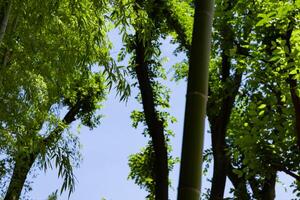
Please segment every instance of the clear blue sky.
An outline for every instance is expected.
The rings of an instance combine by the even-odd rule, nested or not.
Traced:
[[[148,140],[141,135],[142,129],[133,129],[131,126],[130,113],[135,109],[141,109],[141,105],[138,104],[134,98],[130,98],[127,104],[123,102],[120,103],[113,90],[108,96],[108,100],[104,103],[104,107],[100,112],[104,117],[100,126],[92,131],[83,127],[80,136],[81,143],[83,147],[82,149],[83,161],[80,168],[75,171],[78,182],[77,183],[75,192],[70,197],[71,200],[100,200],[103,196],[108,200],[143,200],[147,194],[130,180],[126,180],[129,173],[128,160],[128,155],[138,152],[146,143]],[[175,136],[172,140],[173,150],[173,156],[180,156],[183,125],[183,120],[185,101],[186,83],[183,81],[176,83],[170,81],[166,84],[172,91],[170,102],[171,106],[170,113],[177,118],[178,122],[170,127],[175,132]],[[33,190],[28,195],[34,200],[45,200],[49,194],[57,189],[61,186],[61,182],[57,178],[57,172],[54,170],[46,173],[40,171],[38,176],[34,178],[32,186]],[[183,53],[176,57],[172,54],[176,46],[170,44],[168,40],[163,42],[162,51],[162,57],[169,57],[169,62],[165,63],[167,68],[184,58]],[[179,163],[170,174],[173,187],[170,191],[170,200],[176,200],[176,190],[178,182]],[[115,56],[117,51],[121,48],[121,39],[117,31],[111,31],[110,36],[115,46],[111,53]],[[291,191],[285,192],[282,185],[277,184],[277,200],[287,200],[292,198]],[[209,188],[210,184],[206,179],[211,175],[211,171],[206,178],[204,176],[202,187]],[[205,146],[210,147],[210,135],[206,132],[205,139]],[[289,186],[291,180],[284,175],[283,181]],[[58,200],[67,200],[67,195],[63,194]],[[132,92],[136,94],[137,90]]]

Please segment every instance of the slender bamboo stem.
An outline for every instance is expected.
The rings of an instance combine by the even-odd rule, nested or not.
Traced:
[[[185,113],[184,130],[182,149],[178,195],[178,200],[199,200],[201,191],[202,159],[203,144],[205,125],[208,80],[208,68],[210,56],[211,36],[214,1],[212,0],[195,0],[195,10],[193,34],[191,52],[189,73],[188,82]]]

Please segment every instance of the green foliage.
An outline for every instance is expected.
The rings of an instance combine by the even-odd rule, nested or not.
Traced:
[[[174,75],[174,80],[177,81],[184,79],[188,78],[187,77],[188,71],[188,63],[186,60],[180,63],[175,63],[177,64],[173,65]]]
[[[217,118],[220,114],[223,100],[232,94],[232,88],[237,86],[233,81],[237,72],[243,74],[241,85],[235,98],[234,106],[226,133],[227,154],[230,158],[234,173],[241,179],[251,180],[256,179],[259,185],[255,186],[248,181],[248,186],[260,190],[272,171],[282,171],[287,170],[299,174],[299,152],[296,147],[295,124],[295,113],[290,91],[290,84],[286,81],[290,78],[297,80],[296,92],[299,98],[299,29],[299,1],[255,1],[251,2],[241,1],[221,1],[216,1],[212,56],[210,68],[209,98],[208,111],[208,117],[212,119]],[[222,67],[222,50],[231,62],[226,82]],[[185,78],[187,74],[184,66],[177,64],[175,68],[175,80]],[[249,192],[256,198],[255,189]],[[210,120],[211,127],[218,121]],[[229,26],[222,29],[227,22]],[[288,34],[292,34],[287,41]],[[232,39],[233,43],[229,44]]]
[[[131,170],[129,174],[128,178],[134,180],[134,182],[142,188],[146,190],[150,194],[145,198],[151,200],[155,199],[154,197],[155,187],[154,189],[154,184],[155,174],[154,176],[153,171],[154,165],[153,167],[154,161],[154,153],[152,145],[148,145],[144,148],[138,153],[130,156],[129,159],[129,163],[128,163]]]
[[[54,0],[44,1],[31,1],[14,1],[4,38],[0,45],[0,69],[1,73],[0,82],[1,101],[3,102],[0,107],[0,129],[1,139],[0,148],[4,156],[2,161],[6,167],[13,168],[14,161],[18,155],[38,154],[37,163],[46,170],[53,160],[59,171],[58,176],[64,179],[61,191],[67,190],[74,191],[75,179],[72,168],[78,166],[80,159],[78,149],[79,141],[70,133],[66,135],[64,131],[74,120],[79,119],[82,124],[92,128],[99,124],[100,117],[94,113],[100,108],[107,91],[106,81],[119,82],[111,79],[111,72],[115,69],[107,70],[115,67],[109,55],[110,44],[106,37],[107,27],[103,17],[108,10],[106,1],[58,1]],[[69,111],[65,117],[73,116],[66,121],[60,117]],[[7,171],[3,180],[11,175],[8,169],[4,169]],[[100,69],[98,73],[94,72],[95,65]],[[56,138],[51,140],[47,138]]]
[[[56,190],[55,192],[51,193],[48,197],[47,200],[57,200],[58,199],[58,195]]]
[[[142,148],[140,152],[129,156],[129,160],[128,164],[131,170],[129,174],[128,178],[134,180],[134,182],[149,193],[145,198],[151,200],[155,199],[154,193],[155,193],[154,183],[155,181],[155,176],[153,173],[155,155],[154,153],[153,146],[150,141],[147,146],[144,148]],[[171,156],[169,156],[168,166],[170,171],[172,170],[175,164],[179,162],[178,158],[174,158]],[[171,148],[170,145],[169,148]]]
[[[296,146],[296,141],[294,125],[294,119],[295,113],[293,109],[294,106],[292,101],[288,82],[286,81],[291,74],[296,74],[297,69],[298,57],[294,53],[294,43],[296,40],[290,40],[291,44],[291,52],[288,48],[285,36],[290,29],[297,32],[298,26],[293,23],[298,12],[298,8],[289,1],[274,2],[274,1],[261,2],[257,1],[251,9],[255,9],[256,19],[256,26],[253,32],[249,35],[252,42],[247,46],[249,55],[252,59],[248,64],[244,82],[231,117],[228,133],[228,141],[232,144],[228,150],[234,156],[235,173],[240,177],[244,176],[250,180],[256,179],[260,188],[262,188],[265,180],[269,178],[272,171],[283,171],[287,170],[299,173],[299,154]],[[255,190],[252,194],[256,197]]]
[[[175,0],[159,1],[153,0],[139,1],[119,0],[115,1],[97,0],[45,0],[30,0],[18,1],[0,1],[0,18],[1,24],[8,7],[8,2],[12,3],[6,28],[0,43],[0,137],[0,176],[1,194],[5,193],[16,162],[19,158],[28,158],[32,155],[38,155],[34,166],[44,170],[54,167],[58,169],[58,176],[63,179],[62,191],[69,190],[69,195],[75,188],[75,179],[73,168],[79,166],[81,159],[79,148],[79,141],[75,134],[70,132],[70,124],[76,120],[92,129],[98,125],[102,116],[97,113],[109,90],[115,87],[121,100],[127,100],[131,94],[130,90],[138,85],[135,71],[136,41],[135,34],[139,33],[139,40],[144,44],[149,76],[154,95],[154,102],[158,117],[163,123],[165,136],[168,147],[169,171],[179,159],[170,156],[171,148],[169,142],[173,133],[168,128],[170,123],[177,121],[168,113],[170,90],[163,84],[166,80],[166,74],[161,52],[161,40],[170,34],[179,48],[173,53],[184,52],[190,56],[194,10],[194,3],[190,0]],[[295,132],[295,107],[291,93],[291,88],[295,90],[296,97],[300,98],[300,40],[299,18],[300,1],[276,1],[272,0],[238,1],[217,0],[213,30],[212,55],[210,66],[208,116],[212,128],[220,119],[225,100],[231,98],[233,106],[229,121],[226,125],[226,154],[232,167],[232,171],[240,180],[244,180],[252,199],[259,197],[262,187],[270,177],[270,172],[291,172],[299,176],[300,155]],[[153,146],[151,141],[140,152],[129,157],[130,179],[150,193],[146,199],[154,199]],[[111,44],[105,34],[113,28],[118,28],[124,45],[116,61],[109,56]],[[189,63],[187,59],[173,66],[175,81],[187,78]],[[135,129],[140,125],[147,127],[144,112],[136,110],[131,113],[132,125]],[[213,154],[211,150],[206,150],[204,158],[207,163],[203,172],[207,171]],[[121,61],[130,56],[128,67],[115,64]],[[299,195],[299,180],[292,185],[295,195]],[[223,67],[226,58],[229,64],[226,74]],[[144,127],[143,135],[149,138],[149,129]],[[141,103],[141,95],[137,94],[136,100]],[[57,191],[48,199],[56,199]],[[291,87],[289,81],[295,81],[296,86]],[[209,198],[209,189],[203,198]],[[254,179],[257,183],[255,187],[251,183]],[[128,84],[128,79],[132,80],[132,85]]]
[[[135,72],[137,62],[135,61],[137,53],[135,47],[136,43],[141,41],[145,48],[145,63],[147,66],[147,71],[153,93],[154,104],[158,120],[163,122],[164,134],[168,144],[170,137],[174,134],[167,128],[169,123],[175,122],[174,117],[171,117],[169,113],[164,111],[170,107],[169,102],[169,95],[170,91],[162,84],[162,80],[166,80],[166,73],[163,64],[163,59],[160,58],[161,52],[159,38],[164,36],[166,32],[166,25],[160,21],[156,21],[156,14],[160,15],[161,14],[154,5],[154,1],[132,2],[124,0],[125,1],[113,1],[115,8],[112,13],[112,18],[119,29],[125,46],[119,54],[118,59],[120,61],[124,59],[126,55],[130,55],[128,70],[130,73],[131,77],[134,81],[133,86],[138,86],[137,75]],[[129,179],[133,179],[141,188],[145,188],[149,193],[146,199],[154,199],[155,178],[154,173],[155,170],[153,166],[155,161],[153,146],[151,139],[148,145],[139,153],[130,156],[129,161],[130,170]],[[133,122],[133,127],[136,128],[141,124],[146,127],[143,132],[144,136],[151,138],[146,122],[145,115],[142,111],[134,110],[131,115],[131,118]],[[169,170],[172,169],[177,160],[168,155],[169,163]],[[136,98],[140,104],[142,102],[141,94],[138,94]],[[168,145],[168,153],[172,150]],[[136,37],[138,33],[139,37],[137,42]]]

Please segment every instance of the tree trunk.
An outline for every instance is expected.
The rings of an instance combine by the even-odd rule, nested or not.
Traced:
[[[290,78],[288,82],[289,82],[290,88],[290,93],[292,98],[292,102],[294,107],[295,117],[295,129],[297,141],[297,145],[299,150],[300,150],[300,98],[297,94],[296,89],[297,91],[297,80],[293,79],[295,78]]]
[[[148,65],[146,59],[146,46],[145,46],[147,42],[143,43],[142,38],[137,32],[136,35],[136,60],[135,73],[136,73],[142,98],[142,102],[146,121],[153,146],[155,155],[154,167],[155,181],[155,200],[168,200],[168,163],[168,157],[167,146],[164,133],[163,121],[159,118],[158,114],[155,109],[154,96],[153,89],[151,85],[151,81],[148,72]]]
[[[226,181],[226,170],[227,166],[225,151],[225,134],[226,130],[221,132],[219,128],[220,124],[218,124],[220,123],[211,125],[211,135],[212,139],[213,155],[214,160],[213,169],[213,175],[212,182],[210,199],[213,200],[219,200],[223,199]],[[216,128],[213,127],[216,126]],[[220,121],[223,119],[219,120]]]
[[[264,184],[262,190],[262,198],[260,199],[265,200],[274,200],[275,198],[275,191],[276,177],[276,173],[272,172],[269,178],[264,181]]]
[[[221,154],[216,154],[218,155],[214,155],[214,162],[213,175],[212,182],[210,199],[213,200],[221,200],[223,199],[226,181],[226,174],[225,170],[226,166],[224,158],[225,157]]]
[[[235,99],[236,96],[241,83],[242,73],[241,71],[235,70],[234,74],[230,76],[230,72],[234,70],[232,67],[230,54],[229,51],[233,48],[234,40],[235,35],[232,27],[229,22],[229,18],[225,16],[221,18],[222,22],[219,28],[220,40],[221,61],[220,74],[220,80],[222,85],[221,88],[223,89],[216,92],[218,93],[209,95],[212,97],[209,102],[209,106],[208,110],[209,114],[209,118],[211,129],[212,146],[214,162],[213,174],[210,198],[212,200],[216,200],[223,199],[226,182],[227,171],[230,165],[230,158],[227,158],[226,153],[226,144],[225,140],[227,129]],[[223,10],[224,13],[229,13],[234,6],[234,2],[230,1],[224,1],[228,4]],[[216,102],[220,96],[222,98],[221,103],[217,104]],[[216,112],[216,107],[218,108]]]
[[[294,108],[295,116],[295,129],[297,141],[298,150],[300,150],[300,98],[297,94],[297,88],[298,84],[296,78],[291,75],[290,76],[287,81],[290,87],[290,92]],[[294,22],[291,21],[289,24],[288,28],[285,35],[284,34],[283,39],[285,39],[288,51],[287,53],[286,51],[286,55],[288,62],[288,64],[295,67],[294,60],[291,55],[290,55],[292,51],[291,42],[290,40],[292,35],[293,30]]]
[[[17,159],[16,157],[16,162],[14,168],[12,177],[6,194],[4,200],[19,200],[27,176],[36,158],[36,155],[32,154],[28,155],[20,155]]]
[[[16,156],[15,159],[15,164],[12,177],[11,178],[9,186],[5,196],[4,200],[19,200],[26,178],[29,173],[29,172],[37,157],[40,153],[40,149],[39,148],[35,148],[34,147],[33,152],[26,154],[23,153]],[[55,144],[60,137],[60,134],[65,130],[61,127],[59,126],[53,130],[49,135],[48,137],[44,138],[42,142],[48,147],[49,147]],[[71,107],[65,116],[63,120],[64,123],[68,125],[74,121],[75,121],[75,117],[79,111],[81,105],[81,101],[79,101],[72,107]],[[35,142],[38,144],[39,140]]]
[[[247,189],[247,185],[246,180],[244,176],[240,177],[236,174],[233,172],[233,168],[231,165],[231,163],[228,163],[227,166],[227,175],[233,185],[235,189],[234,192],[234,196],[239,200],[249,200],[251,199]]]
[[[2,15],[0,17],[1,17],[0,21],[1,19],[0,30],[0,45],[4,37],[6,31],[7,23],[8,25],[9,15],[11,10],[12,4],[12,0],[5,0],[5,3],[2,4],[4,4],[2,8],[0,8],[2,13],[1,13]]]
[[[209,119],[211,126],[212,147],[213,151],[214,163],[213,175],[210,200],[214,200],[223,199],[224,192],[225,188],[227,171],[229,168],[230,163],[229,158],[227,158],[225,149],[226,145],[225,140],[227,128],[229,121],[235,98],[237,94],[241,81],[242,75],[241,73],[236,72],[234,80],[230,81],[232,82],[231,86],[225,85],[227,89],[225,93],[229,95],[223,99],[219,113],[217,115],[213,114]],[[227,77],[230,66],[229,59],[228,62],[223,62],[222,67],[223,75],[224,73]],[[229,78],[223,77],[226,81]],[[210,104],[212,105],[215,103],[213,102]],[[225,58],[223,56],[223,61]],[[225,80],[223,83],[225,84]]]
[[[195,8],[194,23],[191,53],[187,92],[186,99],[187,97],[186,103],[183,138],[180,173],[178,192],[178,200],[199,200],[200,196],[201,188],[202,160],[203,141],[204,135],[207,97],[208,79],[208,68],[210,57],[211,36],[214,2],[213,0],[197,0],[195,3]]]

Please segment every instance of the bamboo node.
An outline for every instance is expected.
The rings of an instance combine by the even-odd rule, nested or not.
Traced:
[[[194,95],[202,97],[206,102],[208,100],[208,96],[200,92],[188,92],[186,96],[190,96]]]
[[[198,189],[191,187],[181,187],[178,189],[182,191],[183,190],[193,191],[191,192],[193,192],[200,195],[201,193],[200,189]]]

